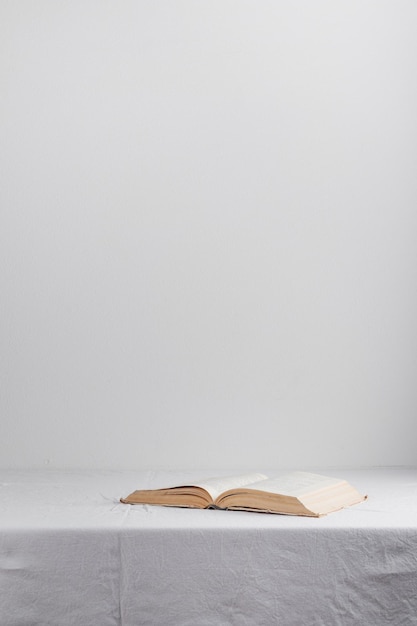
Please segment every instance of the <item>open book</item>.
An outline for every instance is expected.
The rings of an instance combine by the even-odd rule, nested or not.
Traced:
[[[150,490],[137,490],[121,500],[123,504],[146,504],[192,508],[214,508],[230,510],[238,510],[318,517],[363,501],[367,497],[362,495],[345,480],[304,472],[296,472],[282,473],[272,478],[256,473],[234,476],[206,479],[196,484]]]

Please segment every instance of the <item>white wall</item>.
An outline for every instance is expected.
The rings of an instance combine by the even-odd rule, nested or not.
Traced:
[[[0,465],[35,467],[236,467],[411,464],[416,462],[417,372],[417,43],[417,3],[412,0],[304,0],[295,2],[251,0],[102,0],[2,0],[0,7],[1,77],[1,400]]]

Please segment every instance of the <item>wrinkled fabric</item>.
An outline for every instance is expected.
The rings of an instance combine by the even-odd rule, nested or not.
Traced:
[[[192,482],[221,472],[55,472],[0,471],[0,626],[227,626],[351,626],[417,625],[417,469],[335,471],[369,497],[367,502],[319,519],[239,512],[122,505],[118,500],[135,489],[163,487]]]

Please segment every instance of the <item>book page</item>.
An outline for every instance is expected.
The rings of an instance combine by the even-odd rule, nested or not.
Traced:
[[[211,496],[214,501],[222,492],[235,488],[240,488],[244,486],[266,480],[268,477],[260,473],[250,473],[244,475],[220,477],[209,478],[197,483],[196,486],[205,489]]]
[[[317,474],[299,471],[283,473],[271,478],[250,485],[249,488],[288,496],[298,497],[318,490],[345,482],[342,479],[329,477]]]

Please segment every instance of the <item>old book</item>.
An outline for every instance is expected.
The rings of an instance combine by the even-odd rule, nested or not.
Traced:
[[[263,474],[250,474],[206,479],[195,484],[149,490],[136,490],[125,498],[121,498],[121,502],[128,504],[144,504],[193,508],[214,508],[228,510],[238,510],[318,517],[364,501],[367,496],[362,495],[345,480],[306,472],[297,471],[284,473],[269,478]]]

